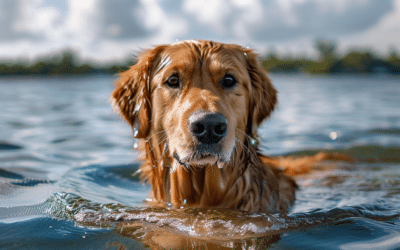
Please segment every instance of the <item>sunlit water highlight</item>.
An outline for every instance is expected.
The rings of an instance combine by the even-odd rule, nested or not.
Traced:
[[[134,161],[136,153],[132,151],[133,141],[130,128],[112,112],[108,99],[114,77],[62,78],[0,78],[0,242],[0,249],[105,249],[172,248],[229,249],[233,248],[274,249],[400,249],[400,97],[399,78],[388,76],[354,76],[320,77],[272,75],[272,79],[279,90],[279,107],[270,120],[259,129],[263,139],[262,148],[264,153],[272,155],[290,154],[312,154],[321,150],[332,150],[345,153],[356,159],[356,163],[324,163],[314,174],[296,178],[301,187],[295,205],[290,214],[256,214],[220,209],[166,208],[147,207],[144,203],[149,189],[131,174],[140,166]]]

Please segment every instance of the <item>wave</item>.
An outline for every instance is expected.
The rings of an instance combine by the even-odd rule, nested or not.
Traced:
[[[23,149],[23,146],[3,141],[0,141],[0,150],[6,150],[4,151],[14,150],[18,150]]]
[[[352,146],[348,148],[328,149],[313,149],[301,150],[289,153],[284,155],[291,156],[301,156],[305,155],[309,156],[314,155],[319,152],[325,152],[329,153],[336,152],[346,154],[354,159],[359,162],[371,162],[394,163],[400,163],[400,146],[384,146],[373,144],[369,145],[362,145]]]
[[[273,214],[251,213],[235,210],[211,208],[181,208],[177,209],[156,207],[130,207],[119,204],[106,204],[94,203],[72,193],[56,193],[43,204],[47,213],[55,217],[74,221],[81,226],[105,228],[112,228],[123,235],[142,240],[155,235],[172,235],[181,237],[211,241],[238,241],[259,238],[270,239],[284,232],[302,229],[325,224],[339,222],[351,218],[361,218],[379,221],[386,221],[400,218],[400,207],[394,207],[383,202],[375,204],[342,207],[331,209],[316,209],[301,213],[283,214]]]

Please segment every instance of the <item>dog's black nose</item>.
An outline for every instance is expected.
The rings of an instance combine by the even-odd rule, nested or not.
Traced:
[[[218,113],[213,113],[201,111],[198,111],[194,113],[189,117],[189,128],[193,135],[197,138],[199,142],[206,144],[213,144],[217,143],[223,139],[227,133],[228,124],[226,118],[222,114]]]

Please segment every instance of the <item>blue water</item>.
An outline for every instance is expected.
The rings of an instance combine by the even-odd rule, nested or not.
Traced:
[[[217,209],[187,209],[149,208],[144,205],[149,189],[131,174],[140,166],[135,161],[136,153],[132,149],[133,141],[130,127],[113,112],[108,101],[115,76],[79,77],[20,77],[0,78],[0,249],[128,249],[176,247],[206,249],[339,249],[400,249],[400,78],[386,75],[342,76],[271,75],[272,80],[279,92],[279,108],[260,129],[263,153],[271,155],[298,154],[310,149],[339,151],[350,155],[357,160],[353,163],[325,163],[334,167],[296,178],[301,187],[292,213],[269,215]]]

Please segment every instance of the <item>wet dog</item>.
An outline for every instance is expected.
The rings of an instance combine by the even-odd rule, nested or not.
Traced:
[[[212,207],[239,209],[252,212],[286,212],[294,202],[297,186],[294,180],[275,166],[273,161],[259,152],[257,128],[273,111],[277,101],[277,92],[255,54],[252,50],[237,45],[198,40],[191,40],[168,45],[161,45],[145,51],[138,58],[137,63],[128,70],[120,74],[111,98],[114,108],[132,125],[134,137],[138,139],[143,162],[139,171],[142,178],[152,185],[152,197],[156,202],[169,203],[177,206]]]

